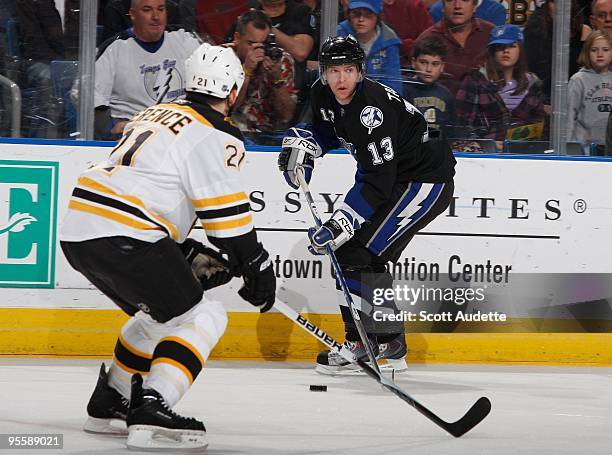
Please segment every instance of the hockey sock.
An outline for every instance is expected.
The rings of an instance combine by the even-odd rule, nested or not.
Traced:
[[[155,343],[147,329],[150,325],[155,323],[149,316],[143,313],[137,313],[134,317],[130,318],[123,326],[115,347],[113,360],[109,369],[108,380],[108,384],[129,400],[131,391],[131,386],[130,381],[133,374],[138,373],[144,376],[148,374],[151,364],[153,350]]]
[[[203,300],[189,311],[171,320],[164,324],[166,332],[164,336],[160,338],[154,350],[151,365],[150,372],[143,385],[144,388],[152,388],[162,395],[168,406],[173,407],[185,393],[201,371],[211,351],[225,331],[227,324],[227,315],[221,303],[216,301]]]

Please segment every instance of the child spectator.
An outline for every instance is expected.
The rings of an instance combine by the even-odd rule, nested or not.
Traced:
[[[365,75],[394,89],[399,93],[403,93],[399,56],[400,40],[395,32],[381,20],[382,0],[350,0],[348,7],[348,15],[349,19],[342,22],[338,25],[337,34],[341,36],[354,35],[359,42],[366,55]]]
[[[486,52],[484,66],[465,75],[456,97],[457,122],[460,127],[465,127],[466,132],[478,138],[488,138],[500,141],[506,138],[519,139],[541,139],[545,117],[550,111],[549,106],[545,106],[541,81],[533,74],[527,71],[526,57],[522,42],[524,35],[518,26],[510,24],[493,28]]]
[[[612,74],[609,69],[612,61],[612,39],[605,31],[595,30],[589,34],[577,61],[583,66],[569,81],[568,90],[569,108],[568,113],[568,140],[575,141],[605,143],[605,135],[608,115],[612,108]]]
[[[405,98],[422,112],[430,128],[443,131],[447,137],[454,137],[453,125],[455,121],[454,117],[455,105],[454,98],[448,89],[437,81],[444,69],[444,60],[447,50],[443,42],[435,38],[425,38],[416,42],[413,49],[412,66],[415,72],[405,90]]]

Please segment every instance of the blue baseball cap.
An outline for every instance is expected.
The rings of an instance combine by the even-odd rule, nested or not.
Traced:
[[[491,30],[490,39],[488,45],[489,46],[496,44],[510,44],[523,41],[523,33],[521,29],[517,26],[513,24],[504,24],[506,25],[497,26]]]
[[[378,15],[382,13],[382,0],[362,0],[354,1],[350,0],[348,7],[349,10],[360,8],[364,8],[369,10],[373,12]]]

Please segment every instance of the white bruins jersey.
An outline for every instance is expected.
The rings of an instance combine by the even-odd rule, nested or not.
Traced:
[[[185,81],[184,62],[201,43],[194,35],[181,29],[176,31],[165,32],[161,43],[155,43],[153,47],[146,43],[141,43],[127,30],[119,34],[116,39],[100,49],[95,65],[95,78],[94,107],[109,106],[113,118],[129,119],[136,113],[157,102],[173,102],[184,95]],[[158,98],[165,92],[163,99]]]
[[[245,151],[241,133],[222,114],[207,106],[185,101],[171,104],[156,105],[136,114],[126,126],[123,137],[112,151],[108,160],[93,167],[81,174],[72,195],[62,229],[61,239],[65,241],[82,241],[101,237],[126,236],[146,241],[153,242],[167,236],[180,243],[184,240],[198,218],[209,237],[228,238],[249,233],[254,228],[249,201],[241,182],[240,169],[245,157]]]

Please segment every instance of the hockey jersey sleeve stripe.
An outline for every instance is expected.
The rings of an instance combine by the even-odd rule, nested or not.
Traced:
[[[194,200],[192,200],[192,203],[195,208],[204,208],[217,207],[236,202],[247,202],[248,198],[244,192],[239,192],[237,193],[229,194],[221,196],[210,198],[205,198]]]
[[[134,219],[103,208],[94,206],[77,201],[71,200],[69,203],[69,209],[80,211],[96,215],[112,220],[130,227],[142,230],[156,230],[165,231],[165,230],[153,224],[146,224]]]
[[[173,240],[178,240],[179,236],[177,228],[171,223],[160,216],[148,210],[143,202],[137,197],[129,195],[124,195],[120,194],[100,183],[87,177],[80,177],[78,180],[78,185],[104,193],[121,202],[128,202],[139,207],[150,220],[157,224],[161,224]]]
[[[243,203],[245,204],[236,205],[220,209],[215,209],[199,211],[196,212],[200,219],[215,219],[233,216],[249,212],[250,210],[250,203]]]
[[[170,236],[172,236],[172,232],[165,225],[150,217],[139,208],[124,203],[124,202],[92,192],[77,186],[73,191],[73,201],[85,204],[91,207],[95,207],[102,210],[108,210],[103,207],[105,206],[125,213],[123,214],[119,214],[115,211],[111,211],[112,215],[120,216],[131,215],[140,219],[140,220],[150,222],[164,231]]]
[[[219,231],[233,229],[249,225],[252,229],[252,217],[250,214],[246,216],[232,220],[216,222],[202,222],[204,229],[213,231],[217,232]]]

